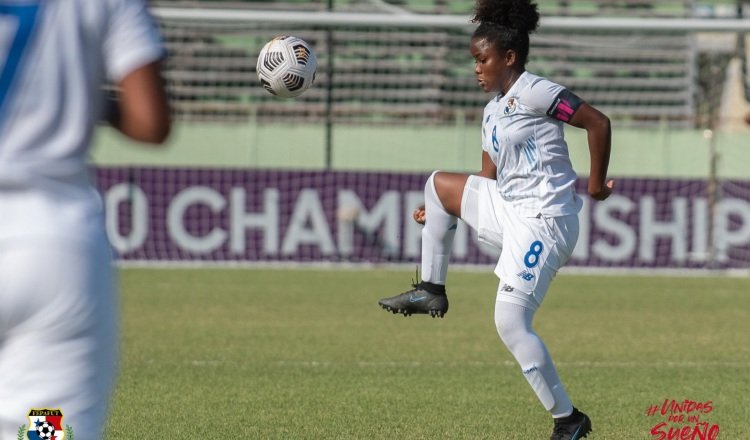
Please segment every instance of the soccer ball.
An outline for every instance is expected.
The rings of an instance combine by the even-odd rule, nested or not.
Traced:
[[[314,81],[317,64],[316,58],[309,44],[300,38],[292,36],[279,36],[266,43],[259,55],[256,68],[259,80],[267,91],[279,97],[289,98],[298,96],[308,89]]]
[[[53,425],[46,421],[45,421],[40,424],[36,426],[36,430],[37,434],[40,439],[50,439],[54,437],[55,433],[55,429]]]

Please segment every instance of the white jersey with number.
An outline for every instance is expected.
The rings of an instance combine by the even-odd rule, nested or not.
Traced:
[[[525,71],[505,95],[498,95],[487,104],[484,111],[482,133],[482,147],[489,155],[497,168],[497,189],[502,197],[523,217],[534,217],[540,214],[547,217],[555,217],[579,213],[583,202],[575,193],[576,174],[573,169],[564,137],[562,121],[547,114],[564,87]]]
[[[80,230],[85,235],[80,223],[86,221],[99,221],[101,204],[92,186],[86,161],[95,125],[102,118],[104,109],[104,87],[108,77],[115,83],[137,68],[161,58],[164,52],[157,27],[142,0],[0,0],[0,196],[23,190],[38,197],[39,214],[27,219],[20,213],[0,216],[0,238],[27,235],[73,234]],[[48,203],[53,200],[65,208]],[[52,215],[44,209],[56,211]]]
[[[0,0],[0,121],[0,188],[12,186],[54,186],[61,182],[85,181],[87,153],[94,125],[102,117],[103,105],[102,85],[108,75],[115,83],[136,68],[162,57],[163,51],[157,29],[142,1],[118,0]]]

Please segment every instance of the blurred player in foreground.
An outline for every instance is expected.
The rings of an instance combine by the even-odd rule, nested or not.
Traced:
[[[587,130],[591,162],[588,192],[596,200],[607,199],[614,183],[606,180],[610,152],[611,130],[609,119],[565,88],[525,70],[529,47],[529,34],[537,28],[539,20],[537,5],[527,0],[477,0],[474,21],[479,24],[471,39],[470,50],[475,60],[475,71],[480,87],[495,95],[485,108],[482,124],[482,169],[476,176],[435,171],[425,185],[425,206],[414,213],[415,220],[425,224],[422,234],[421,282],[405,293],[380,300],[379,304],[386,310],[407,315],[418,313],[441,317],[449,310],[445,287],[447,269],[458,217],[478,232],[479,239],[502,250],[495,272],[501,279],[496,298],[495,321],[500,337],[520,365],[523,373],[544,407],[554,418],[552,440],[575,440],[586,436],[592,429],[588,416],[574,408],[558,375],[545,345],[532,328],[532,320],[557,272],[568,260],[575,246],[579,231],[578,213],[583,203],[575,192],[576,174],[573,170],[563,132],[564,123]]]
[[[95,124],[105,116],[111,124],[133,140],[157,144],[164,142],[170,130],[169,108],[159,65],[164,53],[158,31],[142,0],[0,0],[0,440],[17,440],[21,427],[35,421],[28,418],[31,409],[56,409],[63,414],[62,424],[71,427],[75,440],[100,439],[116,371],[117,347],[117,312],[111,250],[105,234],[103,204],[91,181],[86,161]],[[106,102],[102,88],[109,76],[119,88],[119,101]]]

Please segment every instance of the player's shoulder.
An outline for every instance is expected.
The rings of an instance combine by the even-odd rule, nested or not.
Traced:
[[[146,0],[98,0],[94,1],[86,0],[82,0],[81,3],[94,4],[110,15],[115,15],[120,14],[124,11],[134,7],[138,9],[143,8],[148,8]]]
[[[88,9],[111,10],[122,4],[137,3],[143,3],[143,0],[69,0],[71,1],[63,2],[71,6],[83,9]]]
[[[69,0],[71,1],[57,2],[53,3],[56,7],[71,11],[84,22],[92,23],[92,20],[107,21],[121,13],[126,7],[135,5],[145,7],[145,2],[142,0]]]
[[[526,71],[520,79],[524,81],[524,84],[522,88],[522,93],[531,94],[555,92],[558,92],[565,87],[544,77]]]
[[[99,0],[111,7],[113,6],[115,7],[123,5],[130,5],[135,4],[140,5],[144,5],[146,4],[146,0]]]
[[[519,79],[525,82],[519,90],[519,102],[525,107],[536,113],[544,114],[558,95],[566,88],[548,79],[526,71],[523,76]]]

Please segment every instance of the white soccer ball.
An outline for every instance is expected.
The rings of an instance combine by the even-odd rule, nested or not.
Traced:
[[[287,98],[299,96],[311,86],[314,80],[317,66],[317,60],[309,44],[300,38],[292,36],[279,36],[266,43],[259,55],[256,68],[259,80],[265,89],[276,96]]]

